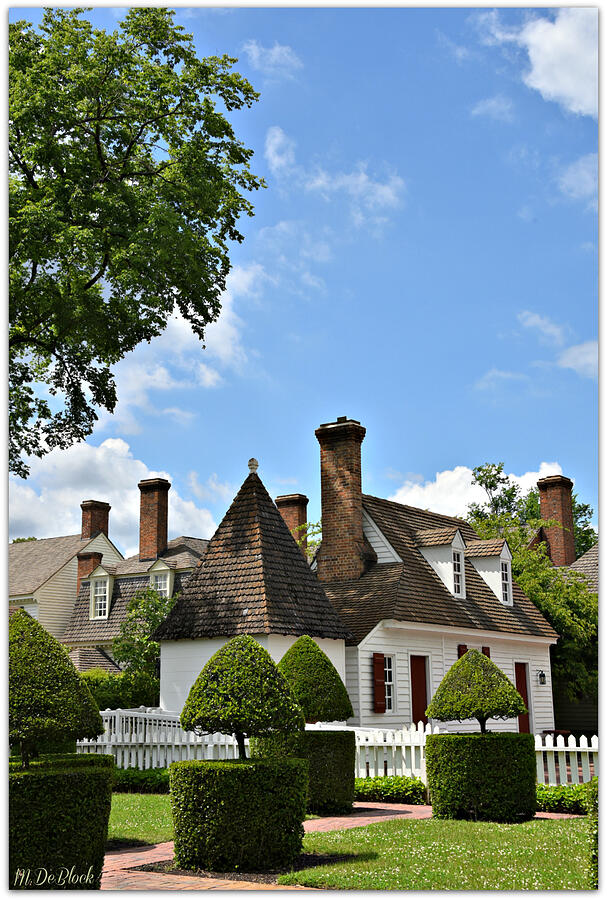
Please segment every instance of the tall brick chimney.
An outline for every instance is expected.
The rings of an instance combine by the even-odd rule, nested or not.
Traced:
[[[81,533],[81,539],[92,539],[96,534],[102,533],[108,536],[109,522],[109,514],[111,507],[108,503],[92,500],[86,500],[81,503],[82,516]]]
[[[80,589],[81,581],[86,578],[101,564],[102,556],[101,552],[91,551],[82,551],[77,554],[77,562],[78,566],[77,575],[77,596]]]
[[[293,536],[297,542],[301,542],[300,546],[305,555],[307,543],[307,537],[305,532],[296,530],[307,522],[307,510],[308,498],[302,494],[291,494],[276,497],[276,505]]]
[[[168,492],[171,486],[168,480],[159,478],[141,480],[138,485],[140,492],[140,524],[139,557],[141,561],[155,559],[167,549],[168,522]]]
[[[539,480],[537,484],[540,497],[540,510],[541,518],[546,520],[551,519],[558,521],[562,527],[556,526],[544,529],[546,535],[549,556],[554,566],[567,566],[574,562],[576,558],[574,538],[574,531],[572,507],[572,492],[573,482],[567,477],[560,475],[554,475]]]
[[[335,422],[323,424],[315,432],[320,445],[321,476],[322,542],[317,558],[317,577],[326,582],[358,579],[364,572],[363,541],[361,466],[361,444],[367,430],[357,421],[341,416]]]

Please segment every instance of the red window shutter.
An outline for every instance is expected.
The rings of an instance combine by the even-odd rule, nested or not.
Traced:
[[[373,676],[374,698],[374,712],[379,713],[385,713],[386,709],[385,692],[384,658],[384,654],[378,653],[373,653]]]
[[[490,648],[487,646],[483,646],[482,649],[482,653],[488,657],[490,657]]]
[[[467,651],[468,649],[467,645],[463,644],[459,644],[457,648],[458,655],[458,659],[462,657]]]

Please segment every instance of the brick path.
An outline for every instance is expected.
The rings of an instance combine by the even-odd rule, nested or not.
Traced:
[[[134,871],[133,867],[170,859],[173,855],[173,841],[137,849],[111,851],[106,854],[100,890],[312,890],[299,886],[290,886],[191,876],[172,875],[153,872]],[[352,814],[346,816],[326,817],[304,821],[304,832],[324,832],[365,826],[393,819],[426,819],[431,817],[432,806],[355,802]],[[571,814],[540,812],[534,818],[558,819],[575,818]]]

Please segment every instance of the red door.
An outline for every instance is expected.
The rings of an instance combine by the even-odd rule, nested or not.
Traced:
[[[416,724],[421,721],[427,724],[427,719],[425,712],[428,705],[427,694],[426,671],[426,663],[427,657],[423,656],[410,655],[410,662],[411,686],[412,708],[412,721]]]
[[[529,709],[527,670],[527,666],[525,663],[515,662],[515,676],[516,688],[522,697],[528,711]],[[529,713],[518,715],[519,733],[530,733],[530,722]]]

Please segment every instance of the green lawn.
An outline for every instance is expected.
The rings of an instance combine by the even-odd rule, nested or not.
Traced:
[[[354,854],[357,858],[347,862],[300,871],[279,877],[280,883],[342,889],[437,889],[468,890],[491,889],[514,890],[589,889],[586,870],[586,819],[536,820],[518,825],[506,825],[440,820],[398,820],[338,832],[307,834],[304,840],[305,851],[329,854]],[[169,795],[114,794],[108,838],[112,840],[132,840],[157,843],[173,839]]]
[[[501,890],[588,889],[585,853],[587,841],[585,818],[572,820],[536,820],[517,825],[438,820],[399,820],[337,832],[310,834],[304,840],[305,850],[325,853],[356,854],[358,859],[281,876],[278,883],[337,889],[400,889]]]

